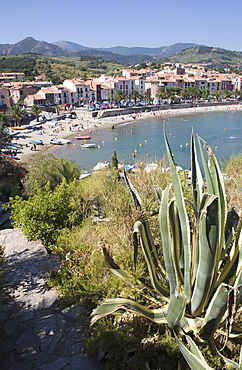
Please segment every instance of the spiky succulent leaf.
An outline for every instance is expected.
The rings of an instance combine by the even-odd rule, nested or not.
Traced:
[[[134,233],[137,233],[140,237],[140,243],[147,265],[148,271],[152,286],[157,292],[160,296],[169,297],[169,288],[164,285],[160,280],[160,276],[163,274],[160,268],[160,264],[158,255],[156,250],[151,232],[149,226],[148,222],[144,221],[145,222],[137,221],[134,226]]]
[[[182,326],[181,322],[182,322],[184,316],[186,305],[187,300],[185,296],[180,293],[181,292],[176,291],[172,296],[168,307],[168,318],[167,316],[168,324],[169,328],[177,332],[177,334]]]
[[[93,310],[91,317],[91,325],[93,325],[97,320],[101,318],[109,315],[113,313],[118,310],[126,310],[135,313],[148,319],[158,324],[162,324],[167,322],[167,305],[159,309],[149,309],[136,302],[129,299],[117,298],[115,299],[108,299],[103,303]]]
[[[193,342],[191,338],[189,338],[190,351],[182,342],[181,342],[175,333],[174,333],[176,341],[180,350],[188,364],[192,370],[213,370],[206,362],[201,353],[194,342]],[[185,338],[188,338],[187,334]]]
[[[180,182],[175,166],[172,155],[172,153],[164,130],[164,137],[169,163],[171,169],[171,173],[173,182],[174,191],[176,199],[177,208],[181,226],[181,232],[183,245],[184,259],[184,292],[186,296],[189,302],[191,298],[191,283],[190,270],[191,262],[190,239],[190,229],[188,217],[186,210],[185,205],[184,199]]]
[[[217,289],[211,300],[209,305],[206,311],[205,317],[202,324],[200,332],[200,336],[205,340],[208,340],[214,334],[218,327],[224,314],[225,314],[227,307],[227,303],[229,291],[229,287],[225,284],[221,284]]]
[[[169,219],[169,214],[168,210],[169,206],[169,194],[171,186],[169,185],[164,191],[162,195],[160,208],[159,215],[159,221],[162,243],[162,248],[164,259],[165,267],[167,272],[167,276],[169,280],[170,296],[172,296],[177,286],[177,281],[174,266],[174,260],[172,254],[172,245],[170,236]]]

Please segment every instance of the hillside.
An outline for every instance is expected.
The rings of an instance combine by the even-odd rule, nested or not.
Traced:
[[[211,69],[220,69],[229,68],[235,70],[242,69],[242,52],[238,52],[227,50],[221,48],[207,47],[199,46],[201,47],[196,47],[187,49],[180,52],[174,55],[169,58],[173,63],[196,63],[201,65],[205,65]]]

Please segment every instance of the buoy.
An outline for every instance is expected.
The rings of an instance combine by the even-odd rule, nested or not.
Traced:
[[[106,142],[102,141],[102,145],[103,144]]]
[[[174,157],[174,154],[172,152],[172,157]]]
[[[143,141],[146,143],[147,143],[147,140]]]
[[[142,144],[140,142],[139,146],[142,147]]]
[[[73,146],[76,146],[76,144],[73,144]]]
[[[137,150],[137,149],[135,149],[134,151],[136,154]]]
[[[187,148],[189,145],[187,142],[186,144]]]
[[[115,140],[118,140],[116,137]]]
[[[180,148],[183,148],[183,145],[180,145]]]
[[[99,144],[98,147],[99,150],[101,148]]]
[[[217,148],[219,147],[215,146],[215,150],[219,149]]]
[[[84,142],[86,142],[86,139],[84,139]]]

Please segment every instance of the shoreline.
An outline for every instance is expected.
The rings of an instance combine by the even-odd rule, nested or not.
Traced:
[[[58,139],[67,139],[73,142],[70,144],[62,144],[65,145],[75,145],[75,136],[82,135],[91,135],[93,130],[97,131],[100,129],[109,129],[114,128],[120,124],[129,123],[134,121],[134,119],[139,120],[158,118],[168,119],[172,117],[195,114],[203,114],[221,112],[231,112],[242,111],[242,105],[236,104],[229,105],[224,105],[204,107],[195,107],[161,110],[136,113],[102,118],[84,119],[78,116],[78,109],[76,110],[77,118],[68,120],[60,120],[55,124],[50,121],[46,121],[37,129],[31,132],[26,133],[19,131],[14,137],[12,141],[13,144],[22,144],[22,152],[17,154],[17,156],[21,163],[29,167],[34,160],[37,154],[41,153],[45,154],[52,153],[57,149],[58,145],[49,143],[50,139],[55,137]],[[37,145],[35,150],[31,150],[30,140],[42,140],[45,145]]]

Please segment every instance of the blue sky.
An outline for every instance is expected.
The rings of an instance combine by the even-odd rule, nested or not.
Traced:
[[[134,46],[159,47],[171,45],[178,42],[190,42],[223,48],[231,50],[242,51],[242,24],[241,20],[242,8],[242,0],[232,0],[225,2],[214,0],[204,0],[199,2],[195,0],[184,1],[178,0],[169,1],[165,0],[122,0],[118,1],[104,0],[44,0],[40,1],[26,0],[7,0],[1,2],[1,25],[0,44],[8,43],[13,44],[29,36],[39,40],[50,42],[61,40],[73,41],[85,46],[96,47],[108,47],[121,45],[129,47]]]

